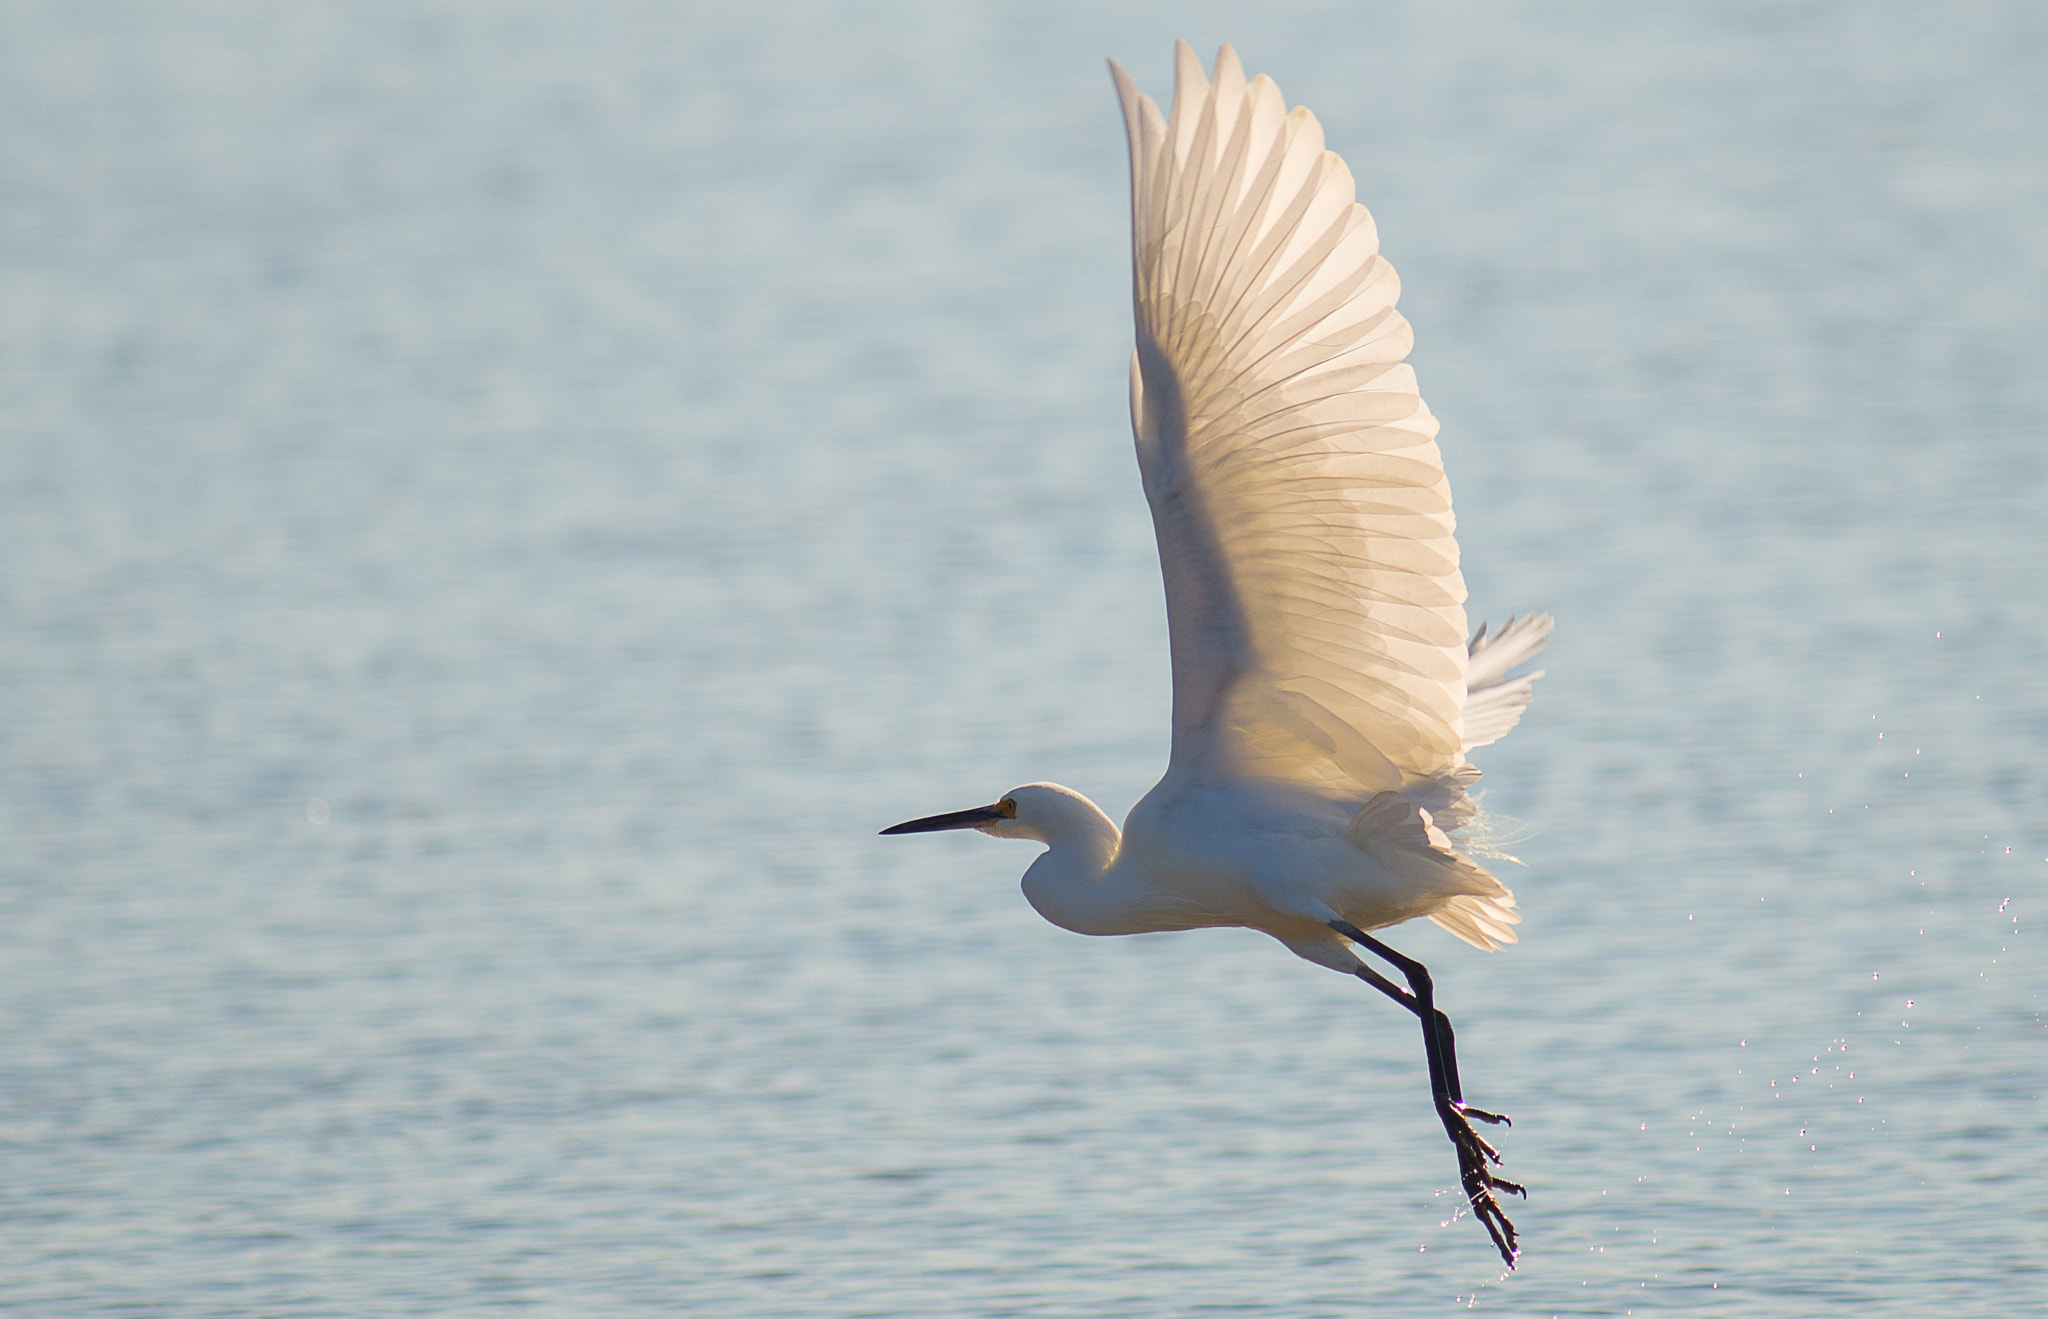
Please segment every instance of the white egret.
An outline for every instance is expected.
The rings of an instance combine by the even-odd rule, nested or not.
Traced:
[[[1552,621],[1541,615],[1468,637],[1450,497],[1430,415],[1406,361],[1413,334],[1395,307],[1398,284],[1347,169],[1305,107],[1289,112],[1273,81],[1246,77],[1232,48],[1222,47],[1210,81],[1190,47],[1180,42],[1170,119],[1111,61],[1130,143],[1136,343],[1131,366],[1132,426],[1165,580],[1173,682],[1170,766],[1119,829],[1086,797],[1053,783],[1026,784],[986,806],[905,822],[885,835],[968,828],[1047,845],[1021,881],[1032,907],[1057,926],[1092,936],[1237,925],[1267,932],[1305,960],[1360,978],[1420,1018],[1436,1111],[1458,1154],[1463,1192],[1511,1268],[1517,1237],[1494,1192],[1524,1190],[1492,1173],[1501,1156],[1471,1126],[1507,1119],[1464,1104],[1449,1021],[1436,1007],[1427,969],[1367,933],[1423,916],[1483,950],[1514,940],[1515,898],[1451,833],[1474,822],[1472,749],[1496,741],[1518,723],[1538,674],[1506,676],[1545,645]],[[1406,979],[1404,991],[1353,951],[1379,956]]]

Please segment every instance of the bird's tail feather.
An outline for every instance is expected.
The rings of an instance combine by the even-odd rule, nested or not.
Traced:
[[[1510,927],[1520,922],[1512,893],[1504,889],[1497,895],[1461,895],[1451,898],[1428,916],[1430,920],[1462,940],[1483,950],[1494,951],[1501,945],[1517,942],[1517,936]]]
[[[1519,922],[1513,894],[1493,874],[1463,854],[1426,811],[1396,792],[1377,793],[1360,808],[1346,829],[1347,838],[1405,876],[1441,895],[1427,913],[1430,919],[1458,937],[1487,951],[1517,940],[1510,926]]]

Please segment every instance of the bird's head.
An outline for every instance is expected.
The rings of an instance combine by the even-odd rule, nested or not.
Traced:
[[[996,837],[1028,839],[1047,842],[1079,825],[1093,826],[1096,820],[1106,821],[1099,809],[1078,793],[1055,784],[1037,783],[1015,788],[990,805],[912,820],[879,831],[884,835],[893,835],[973,828]]]

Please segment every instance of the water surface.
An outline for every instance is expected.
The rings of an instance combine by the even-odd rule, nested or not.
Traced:
[[[2048,1294],[2041,921],[2048,898],[2047,500],[2047,18],[2027,4],[1445,5],[806,5],[221,4],[12,4],[0,28],[0,1023],[0,1309],[25,1315],[642,1314],[756,1315],[2022,1314]],[[1163,96],[1172,37],[1229,41],[1321,117],[1379,219],[1458,496],[1474,619],[1547,608],[1561,621],[1530,718],[1483,759],[1493,809],[1524,821],[1521,946],[1481,956],[1427,926],[1397,933],[1435,967],[1475,1102],[1506,1109],[1527,1259],[1511,1279],[1455,1203],[1412,1025],[1369,994],[1244,931],[1086,941],[1043,925],[1014,890],[1030,851],[973,837],[877,840],[876,827],[1053,777],[1123,813],[1163,766],[1168,698],[1160,590],[1123,418],[1128,318],[1121,129],[1099,60],[1113,53]]]

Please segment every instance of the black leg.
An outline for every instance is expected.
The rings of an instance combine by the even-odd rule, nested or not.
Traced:
[[[1508,1118],[1464,1105],[1455,1054],[1455,1039],[1448,1017],[1434,1006],[1432,981],[1425,967],[1344,921],[1331,921],[1330,928],[1397,968],[1411,986],[1406,992],[1368,966],[1361,965],[1355,974],[1418,1017],[1423,1030],[1433,1097],[1441,1122],[1458,1153],[1463,1189],[1473,1209],[1510,1269],[1517,1259],[1516,1231],[1494,1196],[1496,1189],[1526,1196],[1525,1187],[1493,1175],[1488,1165],[1501,1163],[1501,1155],[1472,1129],[1470,1119],[1506,1124]]]

